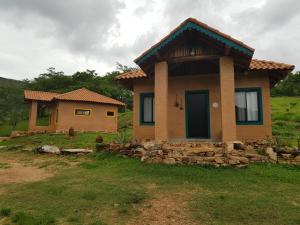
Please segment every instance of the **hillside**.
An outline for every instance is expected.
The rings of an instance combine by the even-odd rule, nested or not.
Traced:
[[[23,83],[22,81],[11,79],[0,77],[0,87],[6,87],[19,86]]]

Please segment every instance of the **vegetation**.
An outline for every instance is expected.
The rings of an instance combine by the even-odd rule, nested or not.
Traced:
[[[27,119],[28,115],[28,106],[24,102],[23,92],[25,89],[63,93],[84,87],[91,90],[104,95],[121,101],[126,103],[128,109],[132,109],[132,93],[115,81],[115,77],[122,72],[126,72],[135,69],[118,64],[116,70],[101,76],[97,74],[94,70],[88,70],[75,73],[71,75],[67,75],[60,71],[56,71],[55,68],[49,68],[46,73],[41,74],[36,78],[32,80],[19,81],[2,78],[0,76],[0,125],[8,125],[14,127],[21,121]]]
[[[271,95],[274,96],[300,96],[300,71],[299,71],[295,73],[290,73],[286,78],[278,83],[271,91]]]
[[[250,165],[249,169],[218,168],[145,164],[136,159],[122,158],[106,153],[96,153],[88,157],[58,156],[33,155],[33,153],[18,151],[6,151],[0,150],[0,158],[18,159],[22,162],[32,163],[33,157],[40,163],[43,157],[44,169],[50,168],[52,164],[60,162],[60,169],[56,171],[56,175],[46,180],[37,182],[1,185],[0,200],[0,205],[4,218],[0,222],[8,224],[12,223],[21,225],[50,224],[123,224],[139,218],[142,211],[158,206],[152,204],[151,200],[157,198],[165,204],[176,204],[169,210],[179,210],[178,212],[186,212],[186,217],[192,220],[196,224],[221,224],[282,225],[280,224],[295,225],[300,223],[299,204],[300,169],[296,167],[277,165]],[[143,224],[143,217],[140,222],[130,224]],[[169,199],[166,203],[165,199]]]
[[[282,137],[281,142],[285,142],[282,144],[294,145],[294,146],[298,144],[296,140],[300,138],[300,97],[275,97],[271,99],[272,111],[273,131],[273,135],[277,137]]]

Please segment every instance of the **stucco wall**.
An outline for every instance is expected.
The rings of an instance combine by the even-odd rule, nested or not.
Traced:
[[[78,131],[96,131],[115,132],[117,131],[118,107],[111,105],[105,105],[89,103],[73,102],[62,101],[58,103],[58,119],[54,121],[56,121],[56,131],[63,131],[67,130],[71,127]],[[87,109],[91,110],[91,116],[81,115],[75,115],[75,109]],[[107,111],[115,111],[115,117],[107,117]]]
[[[270,90],[269,77],[266,75],[253,72],[246,75],[241,76],[237,75],[235,79],[236,84],[236,88],[237,88],[260,87],[262,92],[263,117],[263,125],[237,125],[237,136],[238,140],[255,139],[261,139],[273,136],[272,135],[272,126],[271,115],[270,94]]]
[[[210,114],[210,120],[211,140],[221,140],[221,119],[220,96],[220,83],[219,74],[209,74],[211,75],[187,76],[169,77],[169,84],[168,119],[168,133],[169,139],[186,139],[185,102],[185,91],[196,90],[209,90]],[[236,88],[247,87],[262,87],[263,121],[263,125],[237,125],[237,139],[241,140],[248,139],[257,139],[264,138],[271,135],[270,99],[269,80],[266,75],[254,74],[242,75],[243,76],[235,75],[235,84]],[[154,126],[146,125],[140,125],[140,94],[143,93],[154,92],[154,81],[150,79],[143,79],[134,81],[133,89],[134,91],[134,136],[138,139],[154,139]],[[175,107],[176,95],[179,104],[183,106],[183,110],[180,110],[180,107]],[[212,106],[214,102],[218,103],[218,107],[216,108]]]

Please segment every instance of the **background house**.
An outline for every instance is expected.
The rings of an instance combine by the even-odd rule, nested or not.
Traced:
[[[293,65],[253,59],[254,49],[243,43],[193,18],[189,18],[181,24],[159,42],[146,51],[134,61],[141,69],[119,75],[117,79],[127,87],[134,91],[134,136],[138,139],[154,139],[158,141],[196,139],[231,141],[250,139],[262,139],[272,136],[272,128],[270,102],[270,88],[294,69]]]
[[[24,90],[24,99],[31,104],[31,107],[29,115],[29,132],[42,131],[57,132],[66,131],[71,127],[78,131],[95,131],[116,132],[117,130],[118,107],[126,105],[124,103],[108,97],[99,94],[83,88],[63,94],[47,92]]]

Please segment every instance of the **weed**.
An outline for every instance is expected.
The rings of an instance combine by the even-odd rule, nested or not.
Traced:
[[[1,208],[0,211],[0,217],[7,217],[11,215],[11,209],[9,208]]]

